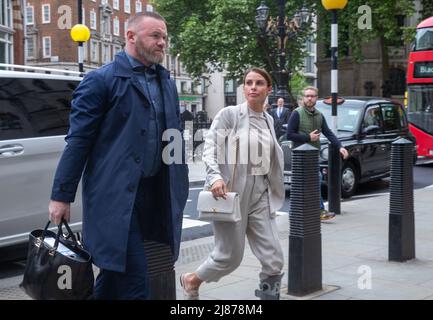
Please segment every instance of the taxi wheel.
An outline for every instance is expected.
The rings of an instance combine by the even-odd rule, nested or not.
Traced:
[[[343,166],[341,178],[341,194],[343,198],[349,198],[354,195],[355,192],[357,188],[359,178],[357,172],[353,163],[349,162],[345,162]]]

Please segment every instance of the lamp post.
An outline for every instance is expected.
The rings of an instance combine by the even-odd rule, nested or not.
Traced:
[[[332,123],[331,127],[334,133],[337,135],[338,128],[337,123],[338,123],[337,112],[338,86],[338,73],[337,62],[338,40],[338,10],[343,8],[347,5],[347,0],[322,0],[322,4],[325,9],[331,11],[332,18],[331,27],[331,62],[332,66],[331,71],[331,86],[332,108]],[[341,200],[341,162],[338,148],[334,145],[330,143],[329,151],[328,166],[329,170],[328,189],[329,190],[328,195],[329,210],[337,214],[341,214],[340,198]]]
[[[257,25],[260,30],[263,37],[267,36],[276,39],[277,43],[277,50],[276,55],[279,59],[275,64],[277,68],[272,70],[272,72],[277,82],[277,89],[276,96],[284,98],[286,108],[291,102],[291,96],[288,91],[288,87],[291,74],[291,70],[288,70],[286,65],[287,61],[286,58],[287,42],[297,36],[300,31],[310,24],[310,18],[311,16],[309,10],[304,6],[301,10],[297,12],[291,20],[285,15],[285,10],[286,0],[278,0],[278,17],[275,21],[271,16],[268,20],[269,14],[269,7],[266,6],[265,1],[261,2],[260,6],[256,9],[257,13],[256,20]]]
[[[173,78],[176,85],[176,79],[177,73],[176,71],[177,67],[178,62],[179,64],[179,59],[180,55],[179,52],[175,57],[174,55],[174,60],[172,57],[172,64],[173,74],[174,78]],[[176,86],[177,88],[177,85]]]
[[[78,0],[78,24],[74,25],[71,30],[70,33],[72,40],[78,43],[78,57],[79,71],[82,75],[84,71],[83,64],[84,53],[83,44],[83,43],[89,40],[90,36],[90,31],[88,27],[83,24],[82,23],[82,0]]]

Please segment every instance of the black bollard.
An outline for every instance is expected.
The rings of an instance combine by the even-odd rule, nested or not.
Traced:
[[[150,298],[152,300],[176,300],[176,287],[174,263],[170,247],[168,245],[152,241],[145,240],[144,243],[148,267],[148,271]]]
[[[328,208],[330,212],[334,212],[336,214],[341,214],[341,161],[339,149],[335,144],[329,143],[328,158],[329,156],[328,163]]]
[[[289,255],[288,288],[288,294],[298,296],[302,296],[322,289],[321,234],[320,216],[319,169],[318,158],[319,154],[318,149],[308,144],[304,144],[293,150],[292,159],[292,181],[290,203],[290,216]]]
[[[403,138],[392,143],[391,154],[391,173],[390,196],[389,233],[389,260],[401,262],[415,258],[415,239],[414,216],[413,176],[413,143]]]

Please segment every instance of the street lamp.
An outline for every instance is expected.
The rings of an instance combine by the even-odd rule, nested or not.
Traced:
[[[339,9],[343,9],[347,5],[347,0],[322,0],[322,4],[326,10],[330,10],[332,15],[331,30],[331,62],[332,66],[331,71],[331,86],[332,108],[332,123],[331,127],[334,133],[337,135],[338,127],[337,108],[338,90],[338,71],[337,62],[338,40],[338,26],[337,13]],[[328,166],[329,170],[328,187],[328,202],[329,210],[339,215],[341,211],[340,201],[341,195],[341,162],[338,148],[331,143],[329,147],[329,151]]]
[[[78,56],[79,72],[82,74],[84,71],[83,64],[84,52],[83,47],[83,43],[89,40],[90,36],[90,31],[88,27],[83,24],[82,23],[82,0],[78,0],[78,24],[74,25],[71,30],[70,33],[72,40],[78,43]]]
[[[275,38],[277,42],[277,50],[278,61],[276,64],[276,68],[271,71],[277,81],[277,89],[276,96],[284,98],[285,106],[291,105],[291,96],[287,90],[292,71],[286,68],[286,56],[287,42],[293,39],[310,24],[311,14],[309,10],[304,6],[297,12],[291,20],[285,15],[285,10],[286,0],[278,0],[278,17],[275,21],[271,16],[268,20],[269,14],[269,7],[266,6],[265,1],[262,1],[260,5],[256,10],[257,11],[256,22],[262,36],[267,36],[271,38]]]

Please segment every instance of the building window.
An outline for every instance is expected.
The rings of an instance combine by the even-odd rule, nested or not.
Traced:
[[[13,62],[13,56],[12,51],[13,43],[12,38],[13,40],[13,34],[0,31],[0,63],[5,63],[12,64]]]
[[[225,106],[236,105],[236,86],[237,88],[236,80],[232,79],[228,79],[224,78],[224,90],[225,102]]]
[[[113,0],[113,9],[119,10],[119,0]]]
[[[27,38],[26,43],[26,48],[27,58],[36,58],[35,51],[35,37],[31,36]]]
[[[130,0],[124,0],[124,12],[127,13],[131,13],[130,6]]]
[[[183,94],[188,93],[187,82],[185,81],[181,81],[181,93]]]
[[[34,7],[32,6],[27,6],[26,9],[26,25],[33,25],[34,23]]]
[[[90,13],[90,28],[94,30],[96,30],[96,24],[97,26],[96,19],[96,13],[93,9]]]
[[[153,6],[151,4],[147,4],[146,7],[146,11],[149,12],[153,12],[154,10]]]
[[[306,42],[305,49],[307,55],[304,60],[304,70],[302,70],[306,73],[314,73],[316,72],[315,67],[315,61],[316,57],[315,53],[316,51],[316,47],[315,43],[313,39],[311,39]]]
[[[201,94],[200,89],[201,91],[201,84],[198,80],[197,82],[193,81],[191,84],[191,93],[195,95],[199,95]]]
[[[83,61],[88,61],[88,42],[84,42],[83,45]]]
[[[135,5],[136,11],[136,13],[142,12],[142,5],[141,1],[136,1]]]
[[[103,34],[107,34],[107,35],[111,34],[111,30],[110,25],[111,25],[110,20],[110,16],[104,14],[102,17],[101,24],[101,33]]]
[[[170,67],[169,65],[168,67],[172,70],[173,70],[174,73],[176,73],[176,56],[170,55],[171,61]]]
[[[14,27],[12,25],[12,14],[11,1],[0,1],[0,25],[2,25],[10,28]]]
[[[113,34],[117,36],[121,35],[120,34],[120,27],[119,20],[116,16],[113,20]]]
[[[50,23],[50,4],[43,4],[42,7],[42,23]]]
[[[86,25],[84,24],[86,24],[85,21],[85,9],[83,6],[82,11],[82,24]]]
[[[108,1],[106,0],[101,0],[101,4],[104,5],[106,5]]]
[[[44,37],[42,38],[43,50],[43,58],[47,58],[51,57],[51,37]]]
[[[305,59],[305,70],[303,70],[307,73],[314,73],[314,56],[307,56]]]
[[[206,80],[207,79],[203,78],[201,80],[201,91],[203,94],[207,94],[208,92],[208,86],[206,84]]]
[[[170,55],[166,54],[165,62],[164,67],[167,69],[171,68],[169,67]]]
[[[93,40],[91,40],[91,61],[94,62],[99,63],[99,43],[97,41]]]
[[[236,91],[236,80],[232,79],[224,79],[224,92],[227,93],[235,93]]]
[[[391,94],[394,95],[404,95],[404,94],[406,87],[406,77],[405,72],[403,69],[395,68],[391,68],[389,72],[390,81],[391,87]]]
[[[102,63],[106,63],[110,61],[111,61],[110,46],[104,44],[102,48]]]
[[[124,24],[124,36],[126,39],[126,36],[128,25],[127,21],[125,21]]]
[[[0,1],[0,63],[4,63],[13,64],[13,35],[12,12],[12,1]]]

